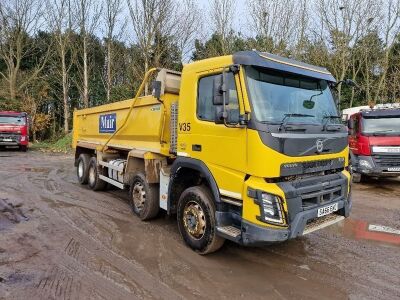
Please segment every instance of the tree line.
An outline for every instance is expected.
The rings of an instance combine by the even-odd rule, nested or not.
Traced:
[[[373,103],[400,102],[400,0],[250,0],[246,1],[228,0],[211,0],[207,7],[201,7],[195,0],[3,0],[0,3],[0,110],[26,110],[31,116],[34,139],[52,137],[71,131],[72,113],[74,109],[104,104],[132,97],[146,71],[152,67],[164,67],[178,71],[182,69],[183,63],[220,55],[230,54],[238,51],[255,49],[285,56],[328,68],[339,81],[349,77],[357,82],[358,88],[339,86],[341,108]]]

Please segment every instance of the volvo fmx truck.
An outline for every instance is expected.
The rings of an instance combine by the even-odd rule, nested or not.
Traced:
[[[185,243],[200,254],[207,254],[220,248],[226,239],[245,245],[263,245],[281,242],[301,236],[335,223],[349,216],[351,208],[350,177],[348,170],[348,132],[339,117],[334,89],[337,84],[333,76],[325,69],[267,53],[252,51],[243,51],[236,54],[202,60],[185,65],[181,73],[164,69],[151,69],[146,73],[134,99],[74,111],[73,140],[78,181],[94,190],[102,190],[109,184],[128,190],[131,209],[142,221],[158,217],[160,209],[176,217],[180,233]],[[144,87],[152,83],[152,95],[142,96]]]

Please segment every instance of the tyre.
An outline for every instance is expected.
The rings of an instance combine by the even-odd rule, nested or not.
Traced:
[[[132,178],[130,186],[129,196],[129,200],[132,210],[132,212],[136,215],[143,221],[156,217],[159,211],[159,184],[149,184],[146,179],[145,175],[142,173],[138,173]]]
[[[88,182],[89,170],[89,166],[90,158],[91,158],[89,154],[80,154],[77,161],[77,177],[80,184],[87,184]]]
[[[355,183],[364,183],[368,181],[368,177],[365,175],[358,173],[353,173],[352,176],[352,182]]]
[[[103,168],[97,166],[97,161],[95,157],[92,157],[89,162],[88,175],[88,184],[91,189],[95,191],[98,191],[106,189],[107,183],[99,178],[99,175],[104,173]]]
[[[26,145],[20,145],[19,147],[20,151],[25,152],[27,152],[27,148],[28,149]]]
[[[177,211],[178,227],[181,235],[186,244],[195,251],[203,255],[214,252],[223,246],[224,240],[223,238],[216,235],[215,207],[212,195],[208,188],[204,186],[195,186],[185,190],[179,198]]]

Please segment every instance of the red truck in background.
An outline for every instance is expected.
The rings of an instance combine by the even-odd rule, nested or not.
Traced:
[[[29,142],[29,128],[28,117],[27,113],[23,112],[5,111],[0,111],[0,147],[15,146],[19,147],[19,149],[23,151],[27,151]]]
[[[343,117],[347,119],[349,130],[349,141],[351,165],[353,173],[353,181],[358,182],[362,181],[367,177],[395,177],[400,176],[400,105],[388,105],[386,106],[376,106],[373,108],[367,108],[363,107],[354,113],[355,108],[343,111]]]

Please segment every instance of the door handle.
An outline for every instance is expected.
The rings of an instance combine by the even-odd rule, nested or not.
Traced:
[[[200,152],[202,150],[202,146],[198,144],[193,144],[192,147],[192,151],[196,151]]]

